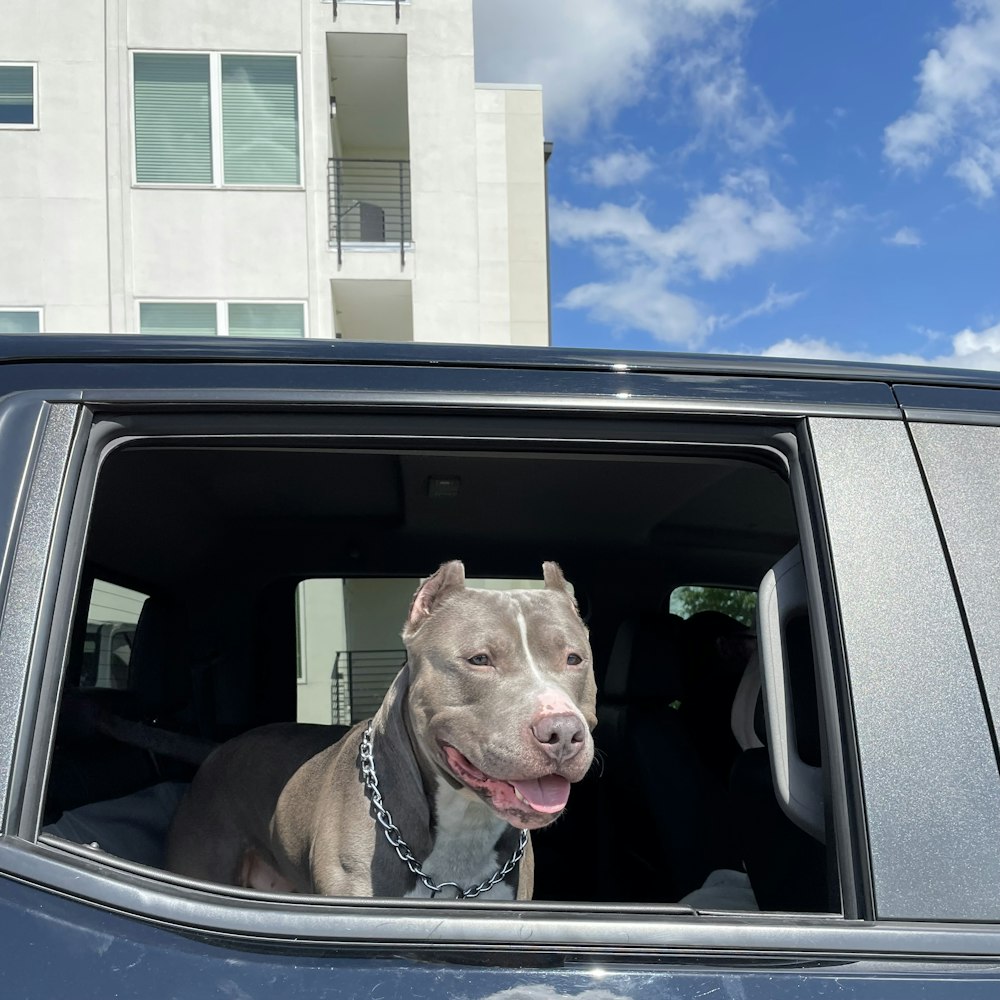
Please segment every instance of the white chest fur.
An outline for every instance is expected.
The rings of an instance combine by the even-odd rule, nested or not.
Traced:
[[[455,789],[440,778],[435,798],[436,814],[436,837],[430,854],[420,865],[433,883],[454,882],[465,888],[475,886],[492,876],[507,859],[497,859],[495,845],[506,824],[473,793],[465,789]],[[501,882],[479,898],[486,900],[508,900],[514,898],[513,887]],[[418,878],[417,886],[406,895],[412,898],[429,898],[431,893]],[[455,890],[447,888],[437,898],[455,898]]]

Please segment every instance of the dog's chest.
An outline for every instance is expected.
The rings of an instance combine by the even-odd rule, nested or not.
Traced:
[[[494,874],[506,858],[498,862],[496,850],[497,841],[507,825],[474,795],[462,789],[454,789],[446,782],[439,780],[435,801],[436,831],[434,845],[429,855],[422,863],[423,870],[434,883],[453,882],[465,888],[476,886]],[[513,899],[513,886],[500,882],[481,897],[485,900]],[[432,894],[418,878],[417,885],[406,896],[414,898],[429,898]],[[455,889],[447,888],[438,894],[439,898],[455,898]]]

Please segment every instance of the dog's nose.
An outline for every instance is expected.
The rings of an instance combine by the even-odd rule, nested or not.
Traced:
[[[560,763],[570,759],[582,749],[585,740],[586,728],[580,717],[569,713],[543,715],[531,724],[531,730],[536,739],[548,755]]]

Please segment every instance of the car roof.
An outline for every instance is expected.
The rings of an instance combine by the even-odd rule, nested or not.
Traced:
[[[20,335],[0,334],[0,364],[49,361],[148,362],[336,363],[462,367],[581,370],[704,375],[828,379],[990,388],[1000,388],[1000,372],[831,360],[780,358],[674,352],[652,352],[556,347],[531,347],[455,344],[397,343],[313,339],[187,337],[117,334],[52,334]]]

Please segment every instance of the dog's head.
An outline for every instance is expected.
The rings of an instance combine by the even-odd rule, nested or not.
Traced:
[[[456,561],[443,564],[416,592],[402,635],[408,651],[410,709],[424,738],[424,750],[446,777],[480,795],[506,822],[523,829],[539,828],[553,821],[566,807],[571,783],[583,777],[592,762],[596,691],[588,634],[560,567],[551,561],[543,564],[545,589],[500,591],[467,588],[463,563]]]

